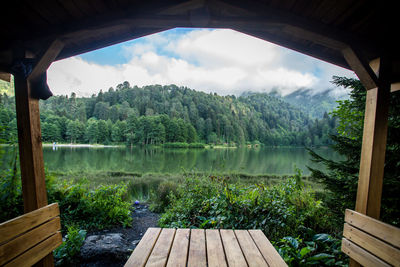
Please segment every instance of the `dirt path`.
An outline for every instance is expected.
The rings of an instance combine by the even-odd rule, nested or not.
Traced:
[[[157,226],[157,222],[159,218],[159,214],[154,213],[149,210],[147,204],[134,205],[135,209],[132,213],[133,220],[131,228],[116,227],[100,231],[92,232],[88,233],[87,237],[95,235],[121,234],[123,239],[126,240],[127,245],[129,250],[133,250],[139,242],[142,237],[148,228]],[[82,258],[80,266],[89,267],[95,267],[118,266],[123,266],[127,259],[125,259],[119,255],[113,255],[113,253],[110,249],[109,253],[102,253],[105,257],[96,257],[88,259]]]

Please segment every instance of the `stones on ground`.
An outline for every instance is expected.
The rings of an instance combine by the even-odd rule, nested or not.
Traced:
[[[85,241],[81,249],[81,258],[86,262],[95,260],[96,261],[102,259],[113,260],[111,259],[120,260],[124,260],[128,258],[131,252],[132,245],[129,244],[124,238],[122,234],[118,233],[106,233],[108,234],[96,235],[88,236]]]

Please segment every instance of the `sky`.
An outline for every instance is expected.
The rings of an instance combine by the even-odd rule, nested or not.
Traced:
[[[101,90],[105,91],[127,80],[132,85],[142,86],[156,84],[185,86],[198,91],[211,92],[223,95],[239,95],[244,92],[269,92],[273,90],[285,95],[301,88],[312,88],[314,93],[330,89],[335,95],[342,95],[349,93],[343,88],[337,88],[330,83],[332,76],[356,77],[354,73],[342,68],[242,33],[227,29],[193,29],[177,28],[90,52],[55,62],[51,65],[48,71],[48,84],[55,95],[69,95],[73,92],[80,96],[90,96]]]

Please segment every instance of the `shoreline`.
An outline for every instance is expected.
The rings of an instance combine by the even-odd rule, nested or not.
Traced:
[[[93,144],[56,144],[54,145],[50,143],[43,143],[42,146],[45,147],[85,147],[96,148],[113,147],[125,147],[122,145],[111,145]]]

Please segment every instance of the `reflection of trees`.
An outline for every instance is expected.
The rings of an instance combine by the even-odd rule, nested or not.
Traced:
[[[309,174],[305,167],[306,164],[312,165],[309,159],[309,155],[304,148],[269,148],[265,147],[257,150],[244,148],[240,149],[169,149],[154,148],[148,149],[138,147],[132,148],[75,148],[61,147],[57,150],[53,151],[51,147],[44,147],[44,159],[47,167],[50,171],[71,172],[81,171],[94,172],[102,171],[106,172],[111,171],[120,171],[138,173],[181,173],[183,168],[187,171],[194,171],[208,173],[219,172],[230,173],[234,172],[238,173],[259,174],[292,174],[294,165],[303,170],[305,174]],[[339,156],[333,153],[331,149],[321,148],[316,150],[320,154],[327,158],[337,159]]]

